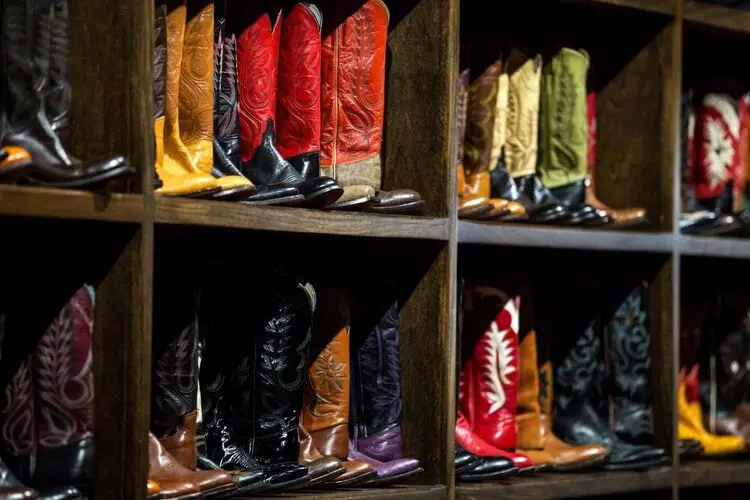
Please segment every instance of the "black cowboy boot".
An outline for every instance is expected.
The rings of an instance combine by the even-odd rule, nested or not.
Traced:
[[[264,289],[259,295],[230,299],[213,292],[204,294],[205,328],[207,341],[201,368],[201,379],[205,429],[206,457],[224,470],[247,471],[262,471],[269,488],[298,486],[308,481],[308,468],[297,464],[299,444],[298,423],[309,348],[310,332],[315,299],[312,288],[284,276],[274,275],[272,289]],[[246,310],[249,304],[254,308],[249,316]]]
[[[562,358],[556,362],[555,385],[555,407],[554,431],[563,440],[572,444],[600,444],[606,447],[609,453],[609,462],[600,467],[611,470],[628,469],[638,469],[662,463],[666,460],[665,451],[646,446],[629,444],[621,440],[612,430],[601,410],[607,406],[607,398],[604,392],[605,367],[600,325],[598,321],[591,321],[574,345],[567,353],[557,349],[552,350],[553,354],[562,354]]]
[[[65,97],[67,90],[64,47],[60,48],[67,34],[67,8],[56,9],[51,0],[10,0],[3,2],[0,29],[2,36],[4,87],[5,107],[7,111],[7,125],[2,144],[18,146],[28,151],[34,159],[32,168],[25,174],[24,180],[30,183],[55,187],[82,188],[98,187],[107,181],[131,175],[136,171],[121,156],[101,161],[82,162],[68,154],[65,144],[67,137],[67,101]],[[54,115],[54,123],[48,115],[48,100]]]
[[[204,496],[208,497],[236,491],[235,481],[231,474],[220,471],[197,471],[196,443],[197,439],[198,339],[197,298],[190,287],[155,278],[153,325],[153,372],[151,396],[151,431],[159,440],[162,446],[184,467],[195,472],[192,479]]]
[[[401,422],[403,402],[401,390],[398,304],[394,302],[381,318],[379,322],[367,335],[353,356],[353,393],[352,402],[353,428],[351,434],[358,457],[368,461],[372,459],[379,477],[368,484],[410,476],[422,470],[417,459],[403,458],[403,446],[401,434]]]
[[[237,117],[238,109],[238,95],[235,36],[226,32],[226,18],[217,12],[215,24],[214,107],[214,137],[213,141],[214,159],[212,175],[218,178],[229,176],[243,176],[238,167],[241,162],[241,157]],[[280,204],[299,201],[303,198],[295,187],[281,185],[243,186],[231,189],[225,189],[213,196],[214,199],[224,199],[242,201],[257,204]],[[219,2],[217,8],[227,4]]]
[[[610,345],[605,351],[610,352],[611,368],[611,401],[614,430],[618,437],[629,443],[645,445],[653,445],[653,414],[648,376],[651,363],[650,352],[650,338],[646,322],[646,311],[644,306],[645,286],[640,285],[634,289],[617,309],[606,327],[606,338]],[[667,452],[660,450],[666,456]]]

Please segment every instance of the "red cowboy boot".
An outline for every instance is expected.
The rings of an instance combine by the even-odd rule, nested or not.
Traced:
[[[306,177],[318,177],[320,173],[321,95],[321,43],[322,15],[316,6],[307,2],[295,4],[284,17],[280,40],[277,95],[276,104],[277,147],[282,156],[288,160],[297,171]]]
[[[422,210],[424,203],[418,193],[403,189],[381,192],[381,152],[385,105],[386,60],[389,11],[383,0],[368,0],[353,13],[348,12],[349,7],[340,2],[341,8],[334,6],[330,16],[337,24],[328,29],[322,45],[321,170],[323,174],[335,178],[344,189],[344,193],[338,203],[331,207],[344,209],[363,208],[369,211],[400,213]]]
[[[506,298],[499,290],[489,287],[475,287],[469,291],[465,305],[464,335],[478,340],[474,346],[469,365],[464,366],[465,385],[470,384],[464,390],[461,407],[468,409],[471,428],[478,436],[499,449],[512,450],[516,449],[517,433],[515,418],[517,397],[518,357],[519,298]]]
[[[456,418],[455,437],[458,444],[474,455],[481,457],[501,457],[508,458],[513,461],[513,465],[521,471],[534,469],[534,464],[526,455],[519,453],[511,452],[499,449],[489,444],[478,436],[471,430],[470,425],[459,409]]]

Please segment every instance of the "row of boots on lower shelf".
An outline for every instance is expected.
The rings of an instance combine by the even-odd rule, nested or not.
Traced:
[[[593,320],[571,337],[558,331],[552,334],[542,327],[537,331],[535,321],[547,316],[561,317],[546,307],[534,308],[535,294],[526,285],[519,294],[508,294],[495,287],[470,285],[465,288],[462,326],[459,330],[464,347],[459,378],[459,402],[455,434],[457,450],[455,460],[457,480],[480,481],[539,471],[568,471],[596,468],[608,470],[642,469],[667,463],[667,455],[664,449],[653,446],[651,397],[647,374],[651,363],[642,286],[636,288],[615,311]],[[694,440],[681,442],[681,452],[694,454],[700,451],[700,443]],[[562,323],[555,328],[566,329]]]
[[[494,61],[485,68],[472,68],[460,74],[457,95],[457,148],[459,217],[465,219],[588,227],[631,228],[647,224],[646,211],[640,208],[612,209],[596,198],[593,172],[596,161],[596,93],[586,91],[590,56],[583,50],[562,48],[549,61],[543,61],[541,55],[530,57],[514,49],[506,59],[492,57]]]
[[[350,303],[347,292],[336,286],[313,286],[278,273],[268,277],[269,288],[228,297],[210,286],[203,288],[197,308],[186,315],[184,310],[169,310],[175,293],[155,288],[154,331],[154,365],[150,451],[150,480],[159,485],[162,498],[183,498],[198,494],[208,497],[273,490],[313,487],[370,486],[389,482],[421,472],[418,460],[403,457],[401,429],[401,396],[398,306],[394,303],[379,312]]]

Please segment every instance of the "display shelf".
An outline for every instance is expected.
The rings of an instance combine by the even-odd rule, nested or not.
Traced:
[[[643,11],[670,15],[675,13],[675,2],[671,0],[593,0],[562,0],[569,2],[577,2],[579,3],[609,5],[619,7],[623,7]]]
[[[500,498],[512,498],[516,500],[541,500],[582,497],[663,489],[668,489],[671,485],[671,467],[662,467],[639,472],[632,471],[598,472],[591,471],[574,474],[547,473],[525,478],[521,477],[494,483],[460,484],[456,485],[456,498],[476,500]]]
[[[684,19],[689,22],[698,25],[720,30],[725,32],[750,35],[750,11],[747,11],[699,1],[691,0],[686,0],[684,7]]]
[[[750,461],[747,456],[744,460],[735,458],[734,459],[718,460],[694,461],[680,466],[679,473],[679,487],[703,486],[737,484],[745,484],[750,483]]]
[[[449,233],[448,219],[329,211],[297,208],[262,206],[251,206],[232,203],[162,197],[158,197],[156,201],[155,223],[160,224],[174,224],[221,227],[296,233],[323,234],[385,238],[425,239],[432,240],[447,240]]]
[[[71,219],[137,223],[141,221],[143,214],[143,198],[139,195],[94,193],[85,191],[6,185],[0,185],[0,215],[64,219]]]
[[[677,247],[681,255],[710,257],[731,258],[750,258],[750,239],[740,238],[703,237],[699,236],[678,235],[677,240]]]
[[[621,231],[594,229],[582,229],[546,226],[539,226],[458,221],[458,243],[467,243],[506,246],[551,248],[606,251],[653,253],[670,253],[673,248],[673,235],[669,233],[638,233],[630,231]]]
[[[396,499],[429,500],[446,498],[446,488],[442,486],[395,486],[387,488],[369,488],[338,490],[333,491],[324,489],[306,491],[288,492],[265,496],[261,493],[257,496],[253,496],[254,499],[276,499],[280,498],[301,499],[341,500]]]

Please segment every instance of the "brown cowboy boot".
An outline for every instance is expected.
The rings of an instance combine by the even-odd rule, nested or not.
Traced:
[[[309,434],[311,442],[303,441],[303,446],[313,448],[323,456],[335,457],[342,461],[346,471],[334,479],[331,484],[348,486],[373,478],[376,474],[375,470],[363,460],[348,460],[349,442],[350,356],[350,307],[344,290],[332,287],[327,290],[321,290],[313,335],[313,352],[319,352],[310,367],[303,397],[302,425]]]

